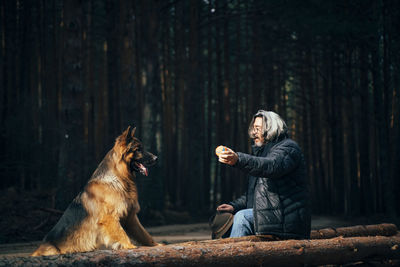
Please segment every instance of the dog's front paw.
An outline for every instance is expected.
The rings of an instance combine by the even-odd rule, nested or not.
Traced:
[[[135,249],[138,247],[132,244],[130,244],[126,247],[123,248],[126,249]]]
[[[118,242],[114,243],[111,247],[113,250],[126,249],[133,249],[138,248],[135,245],[131,244],[122,244]]]

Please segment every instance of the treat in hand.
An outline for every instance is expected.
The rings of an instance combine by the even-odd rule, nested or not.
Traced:
[[[226,151],[228,151],[227,147],[221,145],[219,146],[215,149],[215,152],[218,157],[219,155],[220,157],[221,152]]]

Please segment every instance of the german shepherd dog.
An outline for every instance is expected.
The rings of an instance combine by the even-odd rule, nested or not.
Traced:
[[[134,135],[136,128],[129,127],[116,139],[114,147],[107,154],[94,172],[88,183],[68,207],[58,222],[48,234],[44,237],[44,241],[31,256],[49,255],[91,251],[99,248],[126,249],[137,248],[130,242],[131,237],[144,246],[153,246],[158,245],[140,223],[137,216],[140,209],[136,185],[134,181],[135,173],[138,172],[144,175],[148,175],[148,167],[156,163],[157,157],[149,152],[145,152],[140,141]]]

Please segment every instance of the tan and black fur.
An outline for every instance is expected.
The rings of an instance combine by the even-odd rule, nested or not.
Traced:
[[[137,188],[133,179],[137,171],[147,176],[147,167],[154,164],[157,157],[150,153],[144,151],[140,141],[134,137],[135,128],[128,127],[116,140],[114,147],[110,150],[94,172],[84,189],[72,202],[52,230],[45,236],[44,242],[31,256],[49,255],[89,251],[105,247],[116,249],[126,249],[135,248],[130,239],[134,239],[143,245],[150,246],[157,245],[138,220],[137,214],[140,209],[138,199]]]

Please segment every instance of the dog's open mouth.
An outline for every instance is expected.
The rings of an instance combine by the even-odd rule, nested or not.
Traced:
[[[138,171],[142,174],[146,176],[148,176],[148,170],[143,164],[138,162],[134,162],[135,166],[136,166]]]

